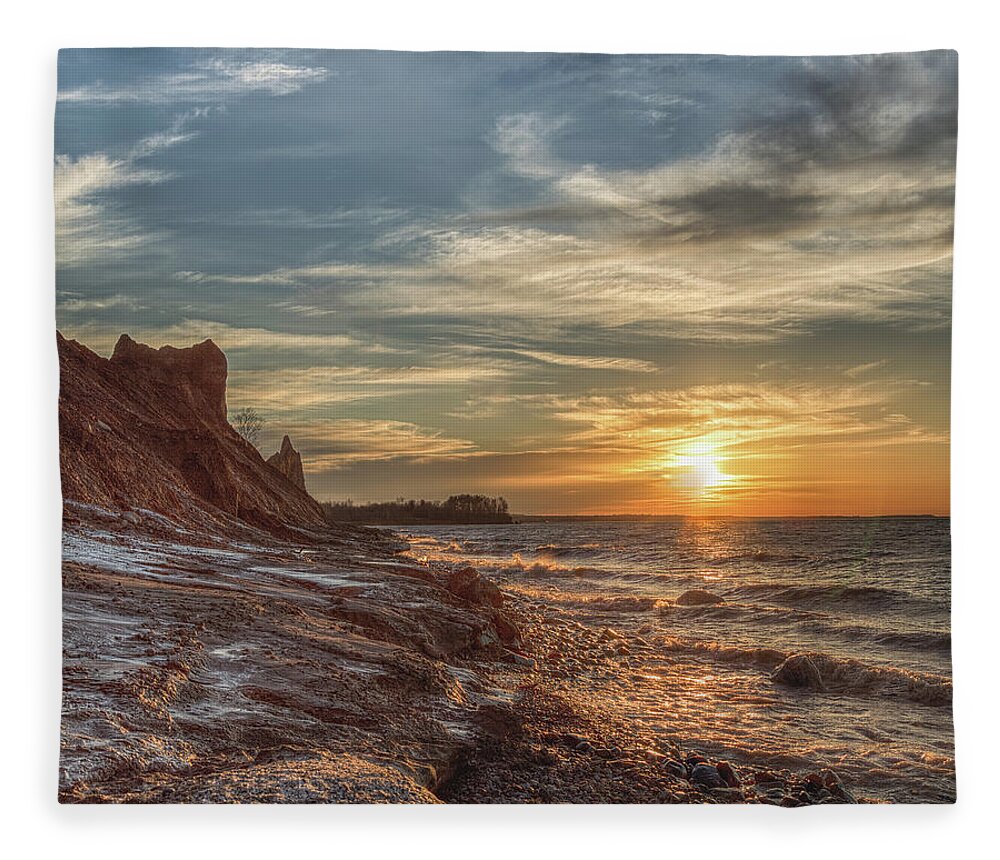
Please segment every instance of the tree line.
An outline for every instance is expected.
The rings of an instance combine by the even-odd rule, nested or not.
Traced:
[[[483,495],[461,494],[450,496],[446,501],[406,500],[400,498],[393,502],[356,504],[352,501],[322,503],[329,522],[396,525],[501,523],[512,523],[507,501],[502,497],[491,497]]]

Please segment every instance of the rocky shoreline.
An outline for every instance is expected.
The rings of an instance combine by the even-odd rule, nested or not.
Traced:
[[[579,630],[567,624],[554,637],[545,633],[553,624],[534,626],[539,617],[536,607],[515,614],[525,631],[525,641],[533,644],[531,664],[504,671],[498,680],[511,692],[511,706],[504,721],[496,722],[492,732],[458,762],[454,775],[437,793],[449,803],[748,803],[790,807],[859,802],[834,771],[822,768],[801,773],[777,767],[765,768],[736,764],[675,743],[637,734],[632,724],[608,719],[598,706],[598,718],[564,693],[566,672],[560,667],[570,660],[598,665],[601,661],[619,659],[637,647],[608,631]],[[558,649],[543,653],[553,644]]]
[[[751,768],[636,732],[634,725],[606,708],[591,680],[610,678],[651,643],[559,619],[558,608],[499,587],[469,567],[423,564],[399,554],[404,545],[388,533],[357,528],[292,544],[249,531],[236,540],[191,533],[146,510],[118,513],[68,502],[64,539],[64,694],[60,797],[61,802],[762,803],[789,807],[856,800],[832,770],[801,773],[776,768]]]

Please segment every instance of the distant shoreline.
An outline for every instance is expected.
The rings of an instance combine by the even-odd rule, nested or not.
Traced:
[[[540,515],[512,514],[512,520],[508,522],[461,521],[443,522],[377,522],[351,521],[351,524],[392,528],[443,526],[500,525],[511,526],[538,523],[636,523],[681,522],[687,520],[736,520],[759,521],[765,520],[784,521],[815,520],[912,520],[936,519],[949,520],[951,515],[923,514],[842,515],[796,516],[670,515]]]

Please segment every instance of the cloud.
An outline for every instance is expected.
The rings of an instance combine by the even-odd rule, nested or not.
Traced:
[[[396,397],[429,388],[461,388],[473,382],[497,381],[508,376],[504,368],[481,364],[477,366],[325,366],[271,370],[236,371],[230,374],[230,390],[233,400],[276,412],[297,412],[327,408],[354,401]]]
[[[614,167],[575,162],[557,152],[559,140],[573,131],[573,117],[536,111],[499,116],[487,140],[512,178],[531,180],[526,204],[514,209],[476,210],[386,231],[379,237],[377,261],[334,259],[299,267],[286,266],[248,276],[214,276],[230,283],[282,285],[330,297],[321,305],[348,313],[378,311],[409,319],[449,317],[460,309],[471,320],[502,320],[525,331],[570,331],[581,326],[628,327],[660,332],[667,339],[728,343],[771,342],[843,322],[889,325],[920,331],[946,326],[950,317],[955,89],[948,53],[916,56],[864,57],[834,64],[819,60],[797,65],[784,100],[742,125],[719,132],[702,150],[668,157],[644,167]]]
[[[133,251],[152,241],[154,235],[143,230],[133,219],[119,211],[102,197],[106,192],[131,185],[159,183],[169,176],[165,172],[144,168],[127,159],[113,159],[103,152],[74,158],[63,155],[56,157],[54,183],[56,223],[56,260],[59,267],[76,265]]]
[[[229,58],[217,57],[201,62],[192,64],[183,69],[155,75],[137,75],[120,84],[109,84],[99,81],[61,90],[57,93],[59,101],[70,103],[114,104],[133,102],[157,104],[191,102],[195,103],[214,102],[261,92],[274,96],[284,96],[297,92],[307,85],[325,80],[330,74],[328,69],[268,60],[239,61]]]
[[[550,152],[548,139],[568,122],[567,117],[549,117],[537,112],[501,116],[497,120],[495,126],[487,140],[495,150],[506,158],[510,169],[526,177],[534,179],[556,178],[562,168]]]
[[[127,332],[136,340],[157,348],[164,345],[186,346],[211,338],[224,352],[251,351],[299,351],[319,350],[327,352],[343,349],[364,348],[364,344],[349,335],[339,334],[307,334],[277,331],[255,327],[240,327],[216,321],[196,319],[187,319],[171,325],[155,327],[138,324]],[[84,323],[64,326],[63,335],[80,340],[99,353],[110,354],[122,330],[102,323]]]
[[[569,443],[634,452],[636,470],[661,470],[689,445],[700,444],[731,457],[796,456],[801,450],[812,454],[826,447],[845,448],[862,444],[866,450],[892,445],[947,443],[948,434],[907,419],[905,426],[886,408],[904,392],[912,391],[915,384],[901,379],[848,385],[821,385],[801,382],[779,385],[775,383],[702,385],[687,388],[618,395],[536,398],[530,401],[560,420],[582,424],[585,428],[562,436]]]
[[[102,151],[74,158],[57,154],[54,167],[54,193],[57,267],[79,266],[96,261],[107,261],[136,251],[163,237],[162,233],[145,229],[135,217],[124,212],[107,198],[109,193],[129,186],[158,184],[171,178],[171,172],[143,166],[141,162],[165,150],[191,140],[197,133],[184,130],[190,122],[206,115],[202,109],[178,114],[167,128],[141,139],[122,157],[113,157]]]
[[[134,297],[118,294],[100,298],[84,299],[72,296],[66,297],[61,296],[57,302],[57,310],[61,313],[83,313],[113,309],[124,309],[135,312],[146,308]]]
[[[856,378],[864,375],[874,370],[880,369],[886,366],[890,363],[890,359],[883,359],[875,361],[860,364],[844,370],[844,375],[852,378]]]
[[[427,463],[475,453],[478,449],[474,442],[449,437],[439,431],[418,426],[413,423],[388,419],[350,419],[345,418],[319,422],[297,423],[282,426],[282,432],[288,432],[303,453],[304,470],[309,473],[342,468],[360,462],[399,460],[416,463]]]
[[[591,355],[573,355],[537,350],[515,350],[516,354],[544,363],[583,369],[600,370],[614,370],[638,372],[654,372],[659,369],[657,365],[648,361],[626,358],[610,357]]]

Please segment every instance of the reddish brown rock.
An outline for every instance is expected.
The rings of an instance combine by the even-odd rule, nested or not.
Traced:
[[[285,435],[282,441],[280,450],[267,459],[267,463],[287,478],[296,486],[305,491],[306,489],[301,456],[292,445],[289,436]]]
[[[284,479],[265,463],[257,450],[236,433],[226,420],[226,357],[210,339],[189,348],[151,348],[122,335],[110,359],[103,358],[80,344],[57,335],[60,369],[60,453],[63,497],[117,511],[151,510],[178,523],[210,530],[231,529],[236,520],[279,535],[299,527],[325,528],[321,507],[304,490]]]
[[[131,375],[138,376],[169,390],[175,407],[181,407],[205,422],[217,426],[227,423],[226,387],[228,367],[225,355],[210,339],[188,348],[180,349],[168,345],[157,349],[136,342],[124,333],[119,339],[110,360],[110,366]]]
[[[447,590],[471,604],[499,608],[503,606],[504,598],[499,588],[492,582],[484,578],[472,567],[464,567],[454,571],[450,576],[447,583]]]

